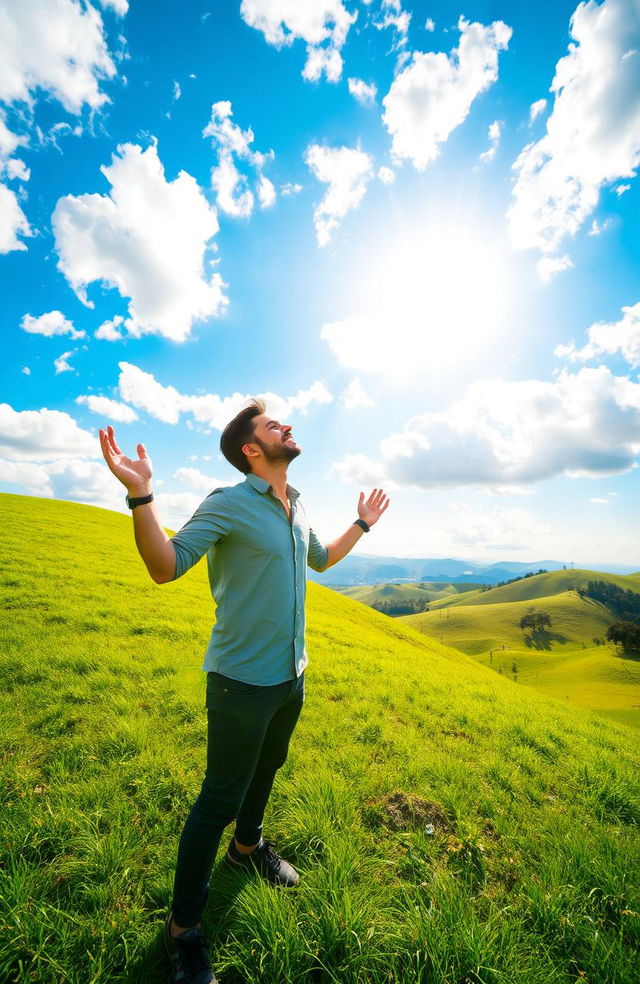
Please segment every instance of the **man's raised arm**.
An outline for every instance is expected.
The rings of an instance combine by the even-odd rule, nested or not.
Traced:
[[[160,522],[153,501],[132,508],[135,540],[139,552],[152,579],[159,584],[174,580],[176,572],[176,554],[174,546]],[[138,459],[130,459],[123,454],[117,444],[113,427],[109,425],[106,429],[99,431],[102,452],[109,469],[124,486],[130,499],[145,498],[152,494],[152,466],[143,444],[137,444]]]
[[[378,520],[385,511],[390,503],[390,499],[385,495],[382,489],[374,489],[366,501],[363,491],[360,494],[358,508],[358,518],[365,526],[361,526],[356,521],[339,537],[331,543],[326,545],[327,555],[327,561],[322,570],[326,570],[340,561],[349,553],[366,531],[365,527],[371,528]]]

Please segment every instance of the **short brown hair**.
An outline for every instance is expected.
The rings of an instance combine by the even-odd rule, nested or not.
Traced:
[[[244,408],[227,424],[222,433],[220,441],[220,449],[224,456],[232,465],[245,474],[251,471],[248,459],[242,451],[243,445],[252,440],[255,427],[253,420],[256,416],[263,414],[266,408],[265,401],[253,397],[250,404]]]

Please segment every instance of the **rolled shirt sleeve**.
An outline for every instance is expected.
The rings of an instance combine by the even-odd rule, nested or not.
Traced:
[[[171,538],[176,554],[176,566],[175,579],[179,578],[195,565],[208,550],[227,536],[231,528],[231,513],[223,489],[216,489],[203,501],[180,531]]]
[[[318,572],[322,572],[326,567],[328,560],[328,549],[322,545],[314,531],[310,527],[309,532],[309,543],[307,557],[307,562],[309,567]]]

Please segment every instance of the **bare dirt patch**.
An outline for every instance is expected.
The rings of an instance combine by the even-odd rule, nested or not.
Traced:
[[[450,832],[452,828],[443,806],[435,802],[424,799],[417,795],[398,791],[394,792],[371,801],[367,805],[379,818],[385,826],[394,831],[423,827],[429,824],[433,826],[437,832]]]

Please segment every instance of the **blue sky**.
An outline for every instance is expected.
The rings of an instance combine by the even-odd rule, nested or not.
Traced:
[[[171,2],[0,0],[0,275],[5,352],[0,399],[0,489],[124,509],[121,490],[100,458],[96,429],[112,421],[124,450],[143,440],[153,459],[160,512],[167,525],[178,528],[212,487],[240,478],[218,454],[219,430],[251,394],[266,394],[270,413],[291,423],[304,452],[289,472],[320,535],[331,540],[353,519],[359,490],[382,485],[392,496],[392,507],[359,549],[378,554],[640,565],[637,456],[640,449],[640,298],[639,294],[640,12],[636,1],[444,4],[381,0],[255,0]]]

